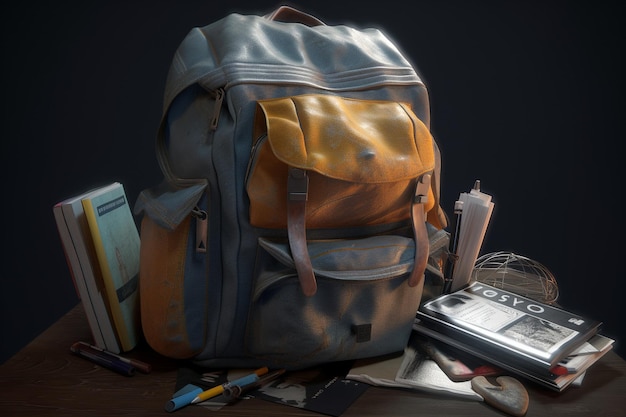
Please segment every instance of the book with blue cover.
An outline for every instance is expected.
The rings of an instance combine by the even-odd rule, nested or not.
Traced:
[[[102,188],[82,199],[82,201],[105,286],[111,312],[121,346],[121,351],[129,351],[137,345],[141,332],[138,289],[140,240],[138,229],[128,203],[124,188],[121,183],[115,183],[110,187]]]

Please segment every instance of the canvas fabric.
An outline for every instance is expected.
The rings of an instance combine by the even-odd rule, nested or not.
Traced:
[[[412,65],[382,30],[327,25],[312,15],[284,6],[265,16],[231,14],[204,27],[192,28],[175,53],[165,87],[163,113],[156,140],[156,152],[164,181],[142,191],[134,207],[141,220],[140,294],[142,326],[147,342],[158,352],[169,357],[192,360],[202,366],[273,366],[295,369],[326,362],[373,356],[401,350],[408,339],[415,313],[424,293],[424,273],[439,274],[445,240],[446,216],[439,204],[440,154],[429,128],[428,90]],[[288,172],[293,168],[306,175],[308,187],[306,200],[290,199]],[[327,202],[341,193],[363,196],[334,207]],[[265,176],[257,171],[256,146],[263,141]],[[292,239],[288,217],[293,205],[292,229],[302,240]],[[311,280],[301,278],[309,273],[315,287],[306,287]],[[300,254],[309,261],[303,270]]]

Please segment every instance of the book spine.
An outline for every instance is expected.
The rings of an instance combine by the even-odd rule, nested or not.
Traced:
[[[118,289],[109,264],[107,260],[107,254],[100,229],[97,213],[92,201],[88,199],[82,201],[91,232],[103,279],[109,303],[110,310],[116,327],[122,350],[127,351],[135,347],[137,343],[137,338],[133,328],[131,327],[133,318],[126,315],[117,294]]]
[[[89,301],[95,313],[104,342],[103,348],[116,353],[120,353],[120,347],[110,312],[98,261],[88,223],[81,200],[77,199],[64,205],[63,210],[66,222],[79,262],[78,267],[84,280]]]
[[[91,301],[78,256],[63,212],[63,208],[60,204],[53,207],[53,211],[64,254],[76,292],[83,306],[94,341],[94,345],[105,347],[106,345],[95,309]]]
[[[422,321],[424,326],[451,337],[466,341],[470,344],[481,345],[492,354],[501,355],[516,361],[523,361],[527,366],[546,371],[557,364],[561,357],[554,358],[552,361],[538,357],[506,344],[501,343],[497,341],[479,334],[457,326],[447,321],[420,311],[417,311],[417,317]]]

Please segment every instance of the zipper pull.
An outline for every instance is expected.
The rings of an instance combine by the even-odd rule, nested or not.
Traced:
[[[222,105],[225,93],[224,89],[220,87],[215,92],[215,101],[214,105],[213,116],[211,120],[210,129],[211,131],[215,131],[217,128],[221,110]]]
[[[206,211],[200,209],[196,206],[192,211],[193,216],[194,215],[196,223],[196,238],[195,249],[197,253],[206,253],[207,249],[208,222],[208,215]]]

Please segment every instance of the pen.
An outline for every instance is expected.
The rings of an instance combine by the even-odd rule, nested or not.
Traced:
[[[198,387],[197,388],[185,393],[173,398],[167,402],[165,406],[165,411],[172,412],[187,405],[191,404],[192,399],[193,399],[202,392],[203,392],[202,388]]]
[[[236,385],[225,388],[223,395],[227,403],[235,400],[239,398],[244,394],[262,386],[271,381],[277,378],[286,372],[286,369],[280,369],[267,374],[260,378],[256,381],[245,385]]]
[[[112,357],[108,358],[103,355],[98,355],[81,347],[80,343],[76,342],[70,347],[70,351],[101,366],[105,367],[126,376],[133,376],[135,369],[132,365]]]
[[[131,359],[123,357],[114,353],[98,347],[89,344],[85,342],[80,341],[76,343],[78,343],[83,347],[88,350],[96,351],[95,353],[99,352],[100,353],[127,363],[131,365],[140,371],[144,373],[151,373],[151,365],[141,361],[135,359]]]
[[[243,377],[230,382],[225,383],[204,391],[196,396],[191,402],[193,404],[204,401],[217,396],[221,394],[228,388],[234,386],[244,386],[251,383],[258,381],[259,377],[267,373],[269,368],[265,367],[262,367],[253,372],[253,373]]]
[[[449,293],[451,285],[452,285],[453,277],[454,266],[457,261],[458,257],[457,253],[458,249],[458,245],[460,233],[461,224],[463,208],[463,201],[457,200],[454,205],[454,214],[456,215],[454,232],[452,239],[448,261],[447,275],[444,282],[443,294]]]

